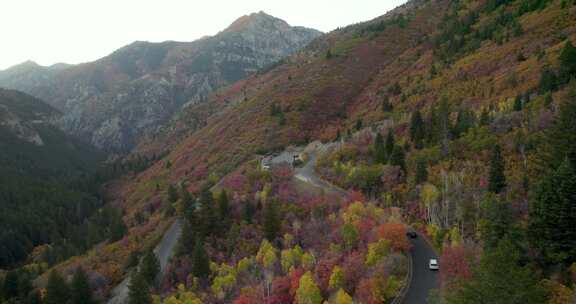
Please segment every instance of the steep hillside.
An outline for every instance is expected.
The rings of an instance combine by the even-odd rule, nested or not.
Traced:
[[[137,177],[120,180],[113,189],[117,204],[125,208],[129,234],[122,241],[98,247],[94,252],[57,266],[67,274],[80,264],[116,283],[134,267],[134,256],[150,249],[162,230],[177,215],[185,222],[177,259],[161,284],[152,281],[154,294],[174,296],[165,303],[201,300],[208,303],[276,303],[336,301],[366,303],[389,302],[401,286],[401,254],[407,250],[403,221],[409,223],[433,244],[440,257],[441,290],[433,294],[451,303],[477,303],[476,293],[494,303],[513,295],[525,303],[559,303],[573,296],[576,238],[573,232],[574,171],[572,164],[575,153],[573,116],[576,111],[576,84],[569,81],[576,76],[576,8],[574,1],[414,0],[375,20],[342,28],[323,36],[279,64],[218,91],[205,102],[186,111],[160,137],[140,147],[140,151],[153,154],[167,150],[171,152]],[[305,145],[316,140],[341,142],[318,159],[316,171],[326,180],[349,191],[350,196],[344,200],[333,193],[308,193],[293,177],[292,169],[280,166],[269,172],[259,167],[261,156],[285,149],[288,145]],[[219,188],[229,190],[215,198],[208,190]],[[245,27],[245,20],[240,19],[230,30]],[[401,209],[402,221],[394,214]]]
[[[94,62],[68,67],[53,71],[61,66],[49,69],[25,64],[0,73],[0,85],[25,91],[46,101],[63,112],[64,116],[58,122],[65,131],[88,140],[99,148],[113,152],[128,152],[143,135],[152,134],[184,106],[201,102],[215,90],[240,79],[297,51],[319,35],[319,31],[291,26],[281,20],[260,12],[241,18],[227,29],[212,37],[208,37],[192,42],[168,42],[158,43],[136,42],[120,49],[108,56]]]
[[[53,125],[60,117],[61,113],[45,103],[33,97],[17,91],[0,89],[0,147],[2,151],[0,162],[4,173],[9,172],[40,177],[62,177],[78,175],[95,169],[97,160],[101,159],[101,155],[93,148],[70,137]]]
[[[92,147],[75,140],[61,131],[52,124],[61,114],[49,105],[33,97],[17,91],[0,89],[0,166],[0,210],[0,268],[10,268],[25,260],[35,246],[58,241],[62,238],[70,238],[74,225],[79,225],[102,203],[94,193],[89,193],[88,189],[73,185],[79,178],[91,175],[96,170],[103,159],[102,155]],[[54,255],[60,255],[59,259],[66,258],[70,253],[64,253],[60,245],[56,245]]]
[[[181,171],[170,173],[183,177],[179,175],[200,164],[218,172],[221,167],[228,170],[258,153],[274,150],[290,144],[300,144],[316,139],[326,140],[335,138],[338,129],[344,130],[354,124],[356,112],[354,106],[362,100],[368,89],[386,69],[396,68],[400,63],[406,70],[415,58],[418,50],[426,47],[425,38],[432,35],[431,30],[435,24],[439,24],[443,16],[442,11],[448,4],[436,1],[426,5],[416,1],[389,14],[365,24],[350,26],[325,35],[301,52],[287,59],[285,63],[258,75],[236,83],[228,89],[218,92],[216,98],[210,102],[211,110],[205,112],[216,114],[203,119],[190,112],[183,114],[182,122],[177,121],[175,129],[185,134],[188,126],[205,126],[176,146],[169,158]],[[273,106],[280,109],[279,113],[272,113]],[[403,16],[402,11],[409,11],[411,16]],[[413,5],[419,8],[409,10]],[[375,91],[373,99],[377,99]]]
[[[215,170],[228,166],[228,170],[258,152],[263,152],[291,144],[303,143],[314,139],[333,140],[340,129],[341,134],[353,129],[360,119],[366,125],[399,125],[408,123],[411,111],[419,109],[425,112],[443,98],[447,98],[455,116],[460,109],[471,109],[479,116],[483,109],[497,111],[513,103],[517,95],[534,98],[537,94],[541,72],[547,68],[559,69],[557,58],[567,38],[573,37],[572,7],[560,8],[560,4],[551,4],[545,9],[524,13],[510,21],[499,21],[497,16],[509,14],[503,9],[474,18],[465,36],[458,32],[468,13],[481,10],[484,2],[476,2],[466,5],[441,1],[425,2],[413,1],[408,4],[416,9],[399,8],[394,13],[367,23],[347,27],[326,35],[302,52],[289,58],[287,62],[267,72],[237,83],[225,90],[220,91],[211,102],[208,118],[195,117],[191,112],[175,125],[180,134],[192,133],[168,157],[178,170],[170,170],[174,179],[186,178],[183,173],[201,164]],[[454,39],[462,40],[452,53],[448,55],[446,49],[455,44]],[[271,114],[273,105],[281,110]],[[520,5],[513,3],[509,10]],[[399,14],[403,9],[409,13]]]

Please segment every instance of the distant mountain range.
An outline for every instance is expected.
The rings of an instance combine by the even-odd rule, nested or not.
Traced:
[[[226,29],[212,37],[207,37],[191,42],[172,42],[153,43],[138,41],[124,47],[97,61],[76,65],[57,64],[49,67],[40,66],[32,62],[27,62],[0,72],[0,86],[20,90],[46,101],[64,114],[55,123],[68,133],[83,139],[108,152],[124,153],[129,151],[145,136],[156,132],[177,113],[188,105],[200,103],[217,89],[233,83],[298,51],[322,33],[316,30],[291,26],[281,19],[260,12],[241,17]]]

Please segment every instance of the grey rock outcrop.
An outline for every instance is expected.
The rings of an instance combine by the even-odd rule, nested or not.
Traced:
[[[0,86],[21,90],[44,100],[64,113],[57,123],[65,131],[110,152],[123,153],[128,152],[145,136],[156,132],[186,106],[204,101],[215,90],[235,82],[301,49],[322,33],[315,30],[299,27],[292,27],[282,20],[261,12],[241,17],[226,29],[212,37],[207,37],[191,42],[176,42],[170,41],[161,43],[135,42],[118,50],[106,57],[90,63],[68,66],[60,64],[49,67],[42,67],[30,62],[0,72]]]

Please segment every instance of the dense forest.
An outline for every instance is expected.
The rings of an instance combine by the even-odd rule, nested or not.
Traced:
[[[210,116],[199,120],[159,156],[133,156],[103,165],[99,159],[79,159],[65,151],[48,153],[65,159],[40,160],[36,144],[24,143],[7,130],[2,140],[13,152],[5,164],[16,164],[0,177],[0,268],[12,269],[0,273],[0,299],[10,303],[101,303],[125,290],[129,304],[229,303],[364,304],[390,303],[410,293],[410,280],[421,271],[413,271],[415,241],[424,242],[438,258],[437,283],[426,296],[428,303],[466,304],[471,303],[574,303],[576,298],[576,44],[576,0],[414,0],[380,18],[338,29],[321,37],[301,52],[209,97]],[[173,253],[165,264],[160,252],[176,234]],[[409,238],[410,232],[417,232],[417,240]],[[60,164],[53,169],[39,164]],[[180,233],[170,235],[174,226]]]

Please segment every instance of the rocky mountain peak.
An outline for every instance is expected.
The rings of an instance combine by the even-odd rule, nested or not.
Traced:
[[[26,61],[16,65],[12,66],[5,70],[7,72],[11,72],[27,70],[36,69],[41,68],[42,66],[31,60],[28,60]]]
[[[39,66],[15,73],[10,71],[0,72],[0,86],[20,90],[46,101],[64,114],[57,123],[61,128],[71,134],[86,140],[103,150],[122,153],[130,151],[143,136],[154,134],[177,113],[187,106],[202,102],[216,90],[246,77],[302,49],[322,33],[316,30],[290,26],[287,22],[262,12],[242,16],[225,30],[212,37],[189,42],[166,41],[157,43],[142,41],[136,41],[113,52],[109,55],[92,62],[56,69]]]
[[[251,14],[242,16],[237,19],[227,28],[222,33],[247,32],[260,31],[264,30],[275,31],[287,31],[291,29],[299,28],[314,32],[319,34],[320,32],[316,30],[299,27],[293,27],[285,21],[281,19],[275,17],[268,14],[263,11],[259,11]]]

